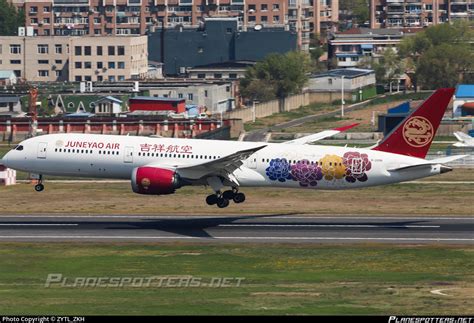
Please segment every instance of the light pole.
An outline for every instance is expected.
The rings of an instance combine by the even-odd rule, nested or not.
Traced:
[[[341,78],[341,118],[345,117],[344,116],[344,103],[345,105],[344,96],[344,75],[342,75]]]
[[[253,100],[252,111],[252,122],[255,123],[256,119],[256,108],[255,106],[256,100]]]

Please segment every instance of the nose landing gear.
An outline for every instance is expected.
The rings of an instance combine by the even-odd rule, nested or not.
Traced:
[[[38,183],[36,184],[34,188],[36,192],[40,192],[44,190],[44,185],[42,183],[42,175],[39,175]]]

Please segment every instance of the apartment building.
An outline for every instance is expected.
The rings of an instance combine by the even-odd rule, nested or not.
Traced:
[[[397,52],[397,47],[403,37],[408,37],[423,29],[415,29],[381,29],[355,28],[343,32],[330,34],[328,38],[328,58],[335,61],[337,67],[356,67],[360,65],[365,58],[376,58],[381,57],[386,49],[391,49]]]
[[[318,34],[327,29],[335,28],[338,20],[338,0],[23,0],[26,14],[26,25],[34,28],[34,35],[48,36],[115,35],[143,35],[148,31],[153,31],[156,27],[172,28],[177,26],[188,27],[196,27],[207,17],[237,17],[243,28],[259,26],[269,27],[274,26],[278,27],[287,26],[299,32],[299,46],[305,48],[309,43],[309,34],[313,32]]]
[[[77,82],[84,81],[92,81],[97,82],[108,81],[112,82],[130,79],[142,79],[146,77],[148,69],[148,60],[147,37],[143,36],[115,37],[108,36],[106,37],[71,37],[69,59],[69,80]]]
[[[17,76],[25,80],[34,82],[71,81],[115,81],[129,79],[137,79],[145,77],[148,67],[147,40],[147,36],[131,37],[63,37],[59,36],[37,37],[4,36],[0,38],[0,70],[13,70]]]
[[[425,27],[459,19],[474,20],[474,0],[370,0],[370,20],[371,28],[390,28],[413,27]]]
[[[68,73],[69,45],[70,39],[67,37],[30,37],[8,36],[0,36],[0,70],[10,70],[14,71],[17,77],[23,79],[34,82],[45,81],[68,81]]]

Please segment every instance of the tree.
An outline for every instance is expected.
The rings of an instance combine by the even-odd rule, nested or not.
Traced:
[[[4,36],[15,35],[17,34],[18,27],[24,26],[25,18],[24,11],[23,9],[18,11],[16,9],[13,5],[9,3],[5,0],[0,0],[0,35]]]
[[[474,68],[474,63],[472,59],[473,52],[470,44],[474,39],[474,35],[469,23],[463,22],[457,22],[453,24],[442,24],[431,27],[413,36],[408,36],[403,39],[399,46],[399,56],[405,61],[405,71],[411,78],[416,90],[418,83],[426,88],[435,88],[442,84],[445,86],[454,86],[460,81],[470,79]]]
[[[468,47],[451,44],[441,44],[431,48],[424,54],[417,67],[416,72],[419,82],[424,85],[431,88],[452,87],[464,81],[464,74],[474,69],[474,53]]]
[[[340,0],[340,10],[345,11],[352,15],[354,22],[358,24],[363,24],[370,19],[369,4],[368,0]]]
[[[387,48],[383,53],[382,57],[380,58],[378,62],[371,64],[375,72],[376,76],[377,83],[383,84],[387,84],[393,81],[398,79],[403,73],[403,63],[399,58],[396,52],[391,48]]]
[[[284,98],[292,94],[299,93],[307,82],[311,65],[310,60],[307,54],[300,52],[293,51],[285,54],[270,54],[262,61],[257,63],[246,71],[245,78],[240,81],[242,94],[245,98],[257,100],[257,98],[263,98],[267,100],[275,98]]]

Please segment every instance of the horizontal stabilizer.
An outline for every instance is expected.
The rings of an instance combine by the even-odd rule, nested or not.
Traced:
[[[430,167],[433,165],[436,165],[449,163],[454,161],[460,159],[467,157],[469,155],[455,155],[457,156],[452,156],[431,160],[426,160],[426,162],[418,164],[399,167],[388,169],[387,170],[391,172],[401,171],[404,170],[421,168]]]

